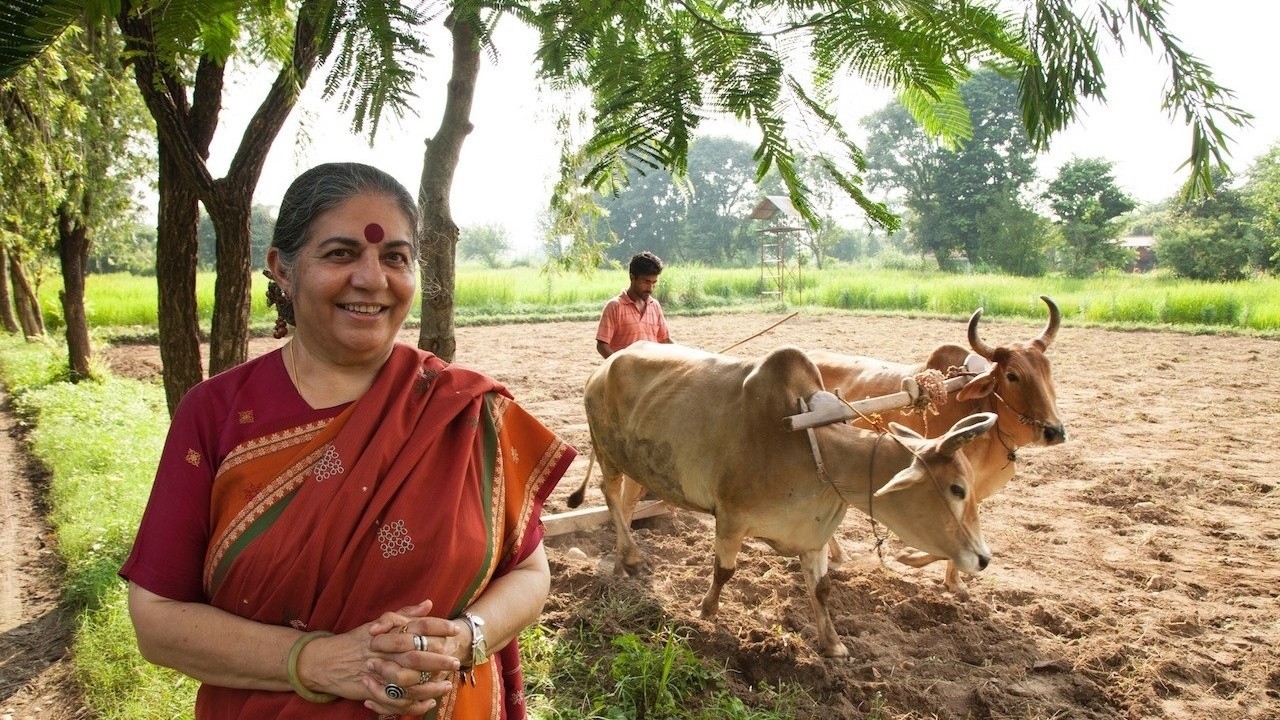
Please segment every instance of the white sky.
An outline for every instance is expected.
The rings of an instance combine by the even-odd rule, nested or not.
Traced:
[[[557,167],[558,151],[552,103],[561,101],[537,91],[532,68],[536,38],[510,18],[497,29],[496,44],[502,54],[496,66],[486,59],[480,73],[472,118],[475,128],[465,142],[452,196],[454,219],[462,226],[488,223],[503,224],[521,255],[536,247],[536,218],[545,207]],[[1168,75],[1154,54],[1134,42],[1124,58],[1109,52],[1104,58],[1108,74],[1108,104],[1089,107],[1083,121],[1058,136],[1041,164],[1042,176],[1051,177],[1057,166],[1073,156],[1100,157],[1113,161],[1119,184],[1144,203],[1163,199],[1175,192],[1186,178],[1177,168],[1189,153],[1190,133],[1159,108]],[[1233,131],[1231,166],[1240,173],[1280,138],[1280,95],[1269,58],[1280,22],[1280,4],[1270,0],[1168,0],[1167,23],[1188,49],[1212,68],[1219,83],[1235,91],[1235,104],[1256,116],[1251,126]],[[419,117],[385,120],[374,146],[349,132],[349,120],[320,98],[321,72],[315,74],[301,104],[275,142],[256,193],[256,201],[274,206],[295,174],[319,162],[347,160],[366,162],[386,169],[416,194],[422,165],[423,140],[437,129],[449,69],[447,37],[440,36],[431,45],[441,56],[425,68],[431,79],[418,92]],[[249,114],[259,103],[266,84],[245,82],[224,101],[224,121],[212,148],[211,168],[221,176]],[[848,129],[856,130],[859,117],[879,109],[891,98],[880,91],[845,91],[840,114]],[[300,137],[299,127],[305,127],[310,140]],[[754,143],[754,134],[741,136]]]

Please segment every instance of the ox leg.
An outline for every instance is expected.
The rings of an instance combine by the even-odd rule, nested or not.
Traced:
[[[607,465],[601,461],[602,480],[601,487],[616,533],[617,558],[615,565],[615,574],[622,575],[635,574],[643,568],[644,559],[630,532],[630,521],[639,495],[643,493],[643,488],[633,481],[624,483],[625,478],[621,472]]]
[[[700,612],[702,619],[709,619],[714,617],[718,610],[721,590],[736,570],[736,558],[741,546],[744,536],[741,532],[727,532],[717,523],[715,546],[715,555],[712,582],[701,603]]]
[[[824,657],[847,657],[849,653],[847,648],[840,639],[829,614],[827,601],[831,588],[830,578],[827,574],[827,547],[801,553],[800,561],[804,579],[816,620],[819,650]]]
[[[966,585],[960,576],[958,568],[952,561],[948,560],[944,578],[944,588],[962,600],[967,600],[969,596]]]
[[[899,555],[896,559],[904,564],[918,568],[942,560],[947,560],[943,583],[944,588],[962,600],[967,600],[969,596],[965,584],[960,577],[958,569],[952,561],[942,556],[933,555],[923,551],[915,550],[910,550]]]
[[[828,541],[829,557],[831,567],[838,568],[844,565],[848,560],[848,555],[837,535],[833,535]]]

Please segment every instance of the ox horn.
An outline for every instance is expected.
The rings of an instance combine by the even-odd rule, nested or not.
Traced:
[[[1060,322],[1060,313],[1059,309],[1050,297],[1046,295],[1041,295],[1040,298],[1048,307],[1049,313],[1049,318],[1046,326],[1038,338],[1032,341],[1041,347],[1042,351],[1047,349],[1054,341]]]
[[[982,341],[978,334],[977,327],[979,320],[983,313],[983,308],[979,307],[973,314],[970,319],[968,326],[968,339],[971,347],[976,353],[989,361],[994,362],[994,349],[989,346]]]

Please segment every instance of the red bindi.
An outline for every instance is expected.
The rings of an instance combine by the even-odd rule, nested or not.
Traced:
[[[384,239],[385,235],[383,228],[377,223],[369,223],[364,229],[364,236],[367,241],[372,244],[380,243]]]

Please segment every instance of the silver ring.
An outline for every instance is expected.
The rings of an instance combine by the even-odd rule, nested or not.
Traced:
[[[419,684],[425,684],[430,681],[430,677],[426,671],[420,671]]]
[[[418,651],[426,651],[427,647],[427,640],[424,636],[415,634],[413,637],[413,641],[414,649]]]
[[[392,700],[397,700],[401,698],[405,695],[405,689],[394,683],[390,683],[384,686],[384,691],[387,697]]]

